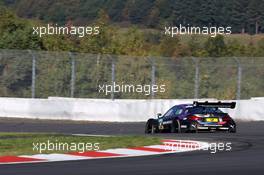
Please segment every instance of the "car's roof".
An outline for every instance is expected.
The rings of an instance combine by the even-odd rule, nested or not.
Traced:
[[[181,104],[177,105],[174,106],[176,106],[185,107],[183,108],[189,107],[193,107],[193,104]]]

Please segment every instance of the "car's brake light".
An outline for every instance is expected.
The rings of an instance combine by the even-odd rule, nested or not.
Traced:
[[[195,116],[191,116],[187,118],[190,120],[196,121],[201,119],[201,117]]]

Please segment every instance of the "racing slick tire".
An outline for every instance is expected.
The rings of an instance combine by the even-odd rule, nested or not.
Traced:
[[[173,133],[181,133],[180,121],[178,120],[173,120],[173,121],[170,127],[170,132]]]
[[[198,133],[198,125],[199,124],[195,123],[195,129],[191,132],[195,133]]]
[[[148,134],[153,134],[158,132],[158,125],[156,120],[154,119],[149,119],[146,124],[145,129],[145,133]]]
[[[232,127],[234,128],[230,127],[228,131],[230,133],[236,133],[236,126]]]
[[[191,122],[191,123],[187,132],[194,133],[198,133],[198,124],[195,122]]]

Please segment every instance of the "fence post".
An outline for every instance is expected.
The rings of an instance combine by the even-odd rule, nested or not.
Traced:
[[[31,90],[31,98],[35,98],[35,90],[36,76],[36,57],[34,53],[30,50],[29,51],[30,55],[31,53],[32,59],[32,75]]]
[[[111,65],[112,63],[111,70],[111,77],[112,85],[112,89],[114,89],[115,79],[115,61],[112,55],[112,61]],[[114,96],[114,90],[112,90],[111,94],[111,98],[113,101],[115,97]]]
[[[239,100],[241,99],[241,89],[242,75],[242,67],[240,62],[236,57],[235,59],[237,63],[238,70],[237,79],[237,86],[236,99]]]
[[[151,87],[153,87],[156,83],[155,75],[156,71],[155,63],[155,59],[152,58],[151,61],[152,68],[151,71]],[[155,91],[154,93],[153,88],[151,88],[151,98],[154,99],[155,97]]]
[[[197,99],[199,98],[199,70],[200,72],[199,67],[199,60],[197,58],[193,58],[193,60],[195,63],[195,77],[194,92],[194,98]]]
[[[74,98],[75,88],[75,78],[76,80],[75,71],[75,58],[72,53],[73,52],[69,52],[69,55],[71,59],[71,97]]]

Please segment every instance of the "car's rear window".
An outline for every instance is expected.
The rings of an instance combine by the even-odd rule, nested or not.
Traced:
[[[223,111],[221,111],[221,110],[217,108],[207,107],[193,107],[195,108],[190,108],[188,109],[188,113],[196,113],[201,114],[216,113],[223,113]]]

